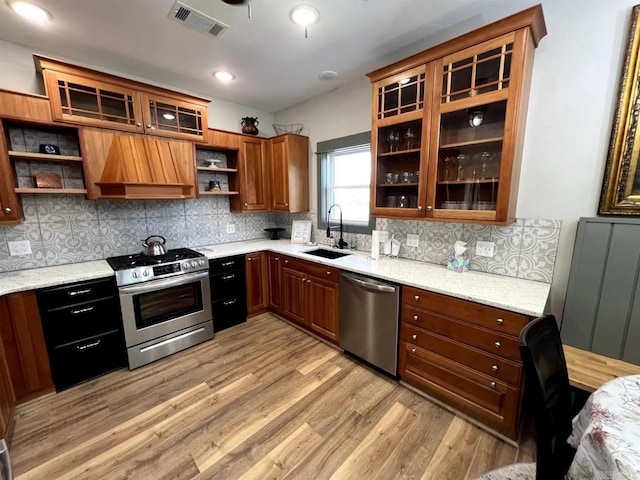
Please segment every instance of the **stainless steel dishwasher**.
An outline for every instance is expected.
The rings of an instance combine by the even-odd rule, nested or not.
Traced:
[[[400,286],[382,282],[378,280],[349,273],[342,272],[340,276],[340,346],[346,351],[372,364],[394,376],[397,376],[397,365]]]

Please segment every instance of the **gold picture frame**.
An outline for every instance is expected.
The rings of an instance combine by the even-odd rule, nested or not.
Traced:
[[[615,215],[640,216],[640,133],[638,127],[640,111],[640,60],[639,56],[640,40],[640,26],[639,21],[640,5],[635,5],[632,10],[631,21],[626,53],[621,79],[618,104],[615,115],[599,207],[598,211],[599,215]]]

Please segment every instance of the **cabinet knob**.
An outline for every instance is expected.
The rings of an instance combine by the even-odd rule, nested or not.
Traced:
[[[286,206],[288,206],[288,203],[283,204]]]
[[[246,203],[245,201],[244,206],[247,207],[248,205],[247,201]]]
[[[5,207],[4,209],[4,213],[7,214],[8,214],[12,213],[12,209],[9,207]]]
[[[420,296],[418,295],[414,295],[414,300],[418,301],[420,298]]]
[[[247,258],[248,261],[252,261],[252,258],[250,257]]]
[[[284,262],[285,263],[289,263],[289,260],[285,259]]]
[[[412,337],[413,340],[416,340],[417,338],[417,334],[413,334]]]
[[[494,344],[497,349],[500,349],[501,347],[501,343],[498,341],[497,340]]]
[[[493,372],[497,372],[499,369],[500,368],[496,365],[493,365],[491,368],[491,369]]]
[[[417,208],[419,211],[422,210],[423,207],[420,205],[418,205]]]
[[[305,280],[308,282],[306,283],[311,283],[311,280],[309,279]]]
[[[433,210],[433,208],[430,204],[428,207],[427,205],[427,210],[429,211]]]
[[[416,353],[416,349],[414,348],[412,348],[411,351],[412,353]]]
[[[152,129],[150,128],[153,128],[152,124],[148,124],[147,123],[146,128]]]
[[[274,257],[274,259],[275,261],[279,261],[279,257]]]
[[[496,320],[498,325],[503,325],[503,323],[504,323],[502,318],[499,318]]]
[[[327,275],[331,275],[331,271],[327,271],[327,273],[326,271]]]
[[[140,126],[141,128],[142,124],[141,122],[137,122],[136,124],[139,128]]]
[[[490,387],[495,389],[496,387],[496,383],[495,381],[491,381],[490,383]]]
[[[414,315],[413,318],[414,321],[417,321],[418,320],[418,316],[416,315]]]

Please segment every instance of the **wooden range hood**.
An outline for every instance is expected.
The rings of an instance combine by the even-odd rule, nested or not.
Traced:
[[[183,170],[182,166],[193,162],[179,157],[180,153],[170,141],[156,139],[140,136],[120,135],[116,134],[113,137],[100,179],[96,184],[100,189],[102,198],[166,198],[193,198],[195,190],[194,181],[188,181],[189,177]]]

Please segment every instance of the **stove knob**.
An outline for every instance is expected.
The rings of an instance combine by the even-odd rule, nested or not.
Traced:
[[[139,273],[136,271],[135,270],[132,274],[133,279],[134,278],[138,278],[139,277]]]
[[[205,261],[203,260],[199,260],[198,263],[200,267],[201,265],[201,267],[205,265]]]
[[[192,268],[196,268],[197,267],[197,263],[195,261],[191,261],[190,265],[191,265]]]
[[[149,276],[149,270],[146,270],[146,268],[143,272],[143,276]]]
[[[185,271],[188,270],[189,270],[190,267],[189,262],[184,262],[182,265],[182,266]]]

